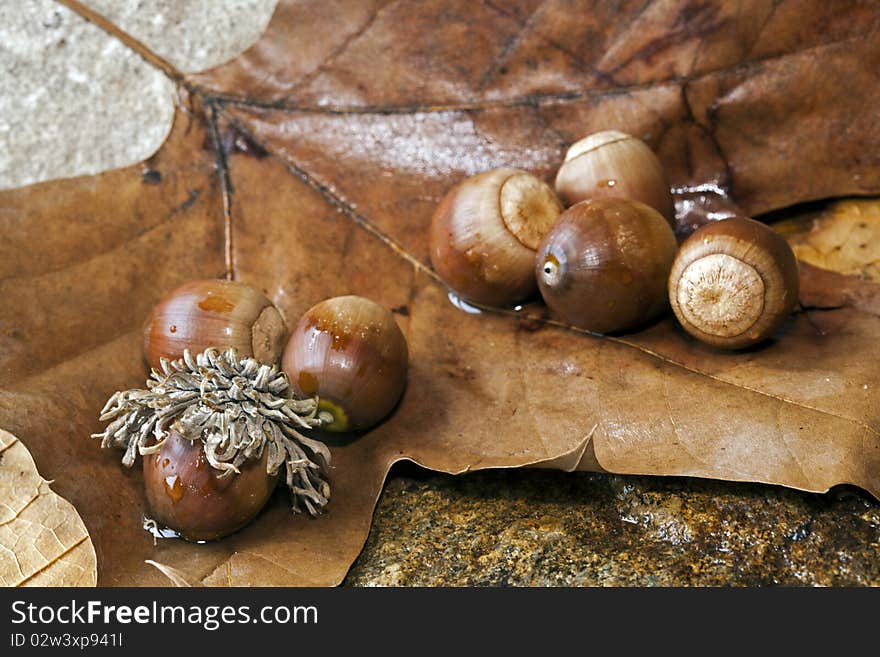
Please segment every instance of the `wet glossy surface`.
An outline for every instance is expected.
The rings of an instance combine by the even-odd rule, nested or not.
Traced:
[[[614,586],[717,586],[816,585],[829,586],[880,585],[880,505],[855,488],[840,487],[823,496],[756,484],[736,484],[684,478],[656,478],[530,470],[471,473],[457,478],[428,474],[409,465],[388,483],[378,506],[368,544],[347,577],[345,585]]]
[[[160,536],[162,529],[170,529],[190,540],[211,540],[230,534],[250,521],[262,508],[274,490],[277,478],[266,474],[266,453],[259,462],[249,462],[242,466],[241,473],[224,476],[208,464],[200,442],[193,443],[172,432],[160,451],[144,458],[143,467],[147,499]]]
[[[209,347],[235,347],[243,356],[254,356],[265,362],[273,362],[281,352],[286,331],[282,320],[269,301],[259,290],[240,283],[215,279],[190,281],[168,292],[152,310],[144,326],[144,355],[151,367],[160,368],[161,357],[172,360],[182,357],[185,348],[197,353]]]
[[[541,295],[549,308],[564,321],[583,329],[603,333],[610,333],[630,330],[658,317],[667,307],[667,292],[666,283],[676,250],[676,242],[673,232],[662,215],[647,205],[626,199],[596,199],[581,202],[565,211],[539,247],[534,269]]]
[[[342,296],[324,300],[307,311],[292,332],[283,353],[282,366],[290,379],[294,391],[301,396],[319,395],[319,410],[330,413],[335,420],[323,428],[330,431],[364,430],[382,420],[398,402],[406,385],[408,356],[406,340],[390,310],[372,300],[356,296]]]

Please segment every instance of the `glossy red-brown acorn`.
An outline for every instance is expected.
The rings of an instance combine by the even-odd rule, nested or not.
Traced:
[[[535,270],[541,294],[548,306],[563,320],[577,327],[599,333],[613,333],[635,328],[657,317],[667,308],[666,283],[677,246],[675,237],[667,221],[654,209],[640,202],[623,199],[601,199],[579,202],[564,212],[538,249]]]
[[[259,361],[271,364],[276,362],[282,351],[286,334],[286,328],[279,312],[260,291],[246,284],[218,279],[207,279],[188,282],[168,293],[153,309],[144,325],[143,334],[143,346],[145,357],[151,367],[159,368],[161,358],[172,360],[181,358],[185,349],[198,353],[210,347],[222,349],[234,346],[242,356],[253,356]]]
[[[267,451],[260,460],[248,461],[240,469],[240,473],[223,474],[208,463],[200,440],[191,441],[172,430],[158,452],[143,456],[144,483],[152,519],[174,530],[187,540],[202,541],[218,539],[239,529],[252,520],[264,506],[274,490],[279,477],[268,474],[266,469]]]
[[[291,333],[282,358],[282,365],[295,392],[302,396],[318,395],[320,411],[331,414],[333,421],[321,428],[331,431],[348,431],[369,428],[388,415],[402,396],[407,379],[408,353],[406,341],[391,312],[379,304],[360,296],[349,295],[327,299],[309,309]]]

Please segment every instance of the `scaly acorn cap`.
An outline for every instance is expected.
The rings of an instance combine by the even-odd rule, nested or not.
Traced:
[[[114,393],[101,412],[100,421],[111,421],[104,431],[91,437],[101,438],[101,447],[119,447],[124,449],[123,464],[131,468],[137,456],[158,452],[171,429],[190,441],[201,440],[208,463],[226,476],[235,475],[246,461],[262,459],[263,449],[268,449],[267,472],[274,477],[285,464],[287,486],[291,489],[293,510],[299,512],[304,507],[312,515],[318,515],[329,500],[330,488],[327,476],[331,454],[324,443],[304,436],[295,428],[313,429],[329,421],[318,409],[318,398],[292,399],[287,375],[275,366],[265,365],[250,357],[240,358],[234,347],[222,351],[210,348],[194,357],[188,349],[181,360],[161,359],[161,371],[153,369],[144,389],[135,389]]]

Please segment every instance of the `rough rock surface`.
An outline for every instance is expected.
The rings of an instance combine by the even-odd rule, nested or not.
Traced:
[[[355,586],[729,586],[806,585],[835,586],[880,585],[880,507],[855,487],[839,487],[824,496],[757,484],[738,484],[683,478],[656,478],[530,470],[487,471],[452,477],[429,474],[410,467],[398,469],[384,490],[366,546],[344,583]]]

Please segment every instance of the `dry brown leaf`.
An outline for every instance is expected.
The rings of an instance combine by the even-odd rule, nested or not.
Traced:
[[[95,550],[81,519],[71,504],[51,490],[50,483],[41,477],[29,452],[15,436],[0,428],[0,533],[0,586],[95,586],[97,577]]]
[[[144,562],[154,567],[167,577],[175,587],[191,587],[192,585],[186,578],[186,576],[178,570],[170,566],[149,559]]]
[[[769,482],[818,492],[847,481],[880,496],[880,371],[869,357],[880,338],[880,293],[871,282],[804,266],[804,299],[835,300],[833,304],[807,303],[775,341],[744,353],[720,353],[692,341],[668,319],[626,337],[598,339],[558,325],[535,303],[520,312],[464,313],[449,302],[446,289],[427,265],[427,229],[432,210],[447,188],[467,174],[506,163],[551,177],[568,143],[592,130],[615,127],[644,137],[658,150],[681,194],[710,209],[723,191],[750,214],[818,198],[880,192],[880,128],[867,102],[880,93],[879,6],[854,3],[788,2],[624,2],[613,16],[602,3],[460,3],[282,2],[263,38],[231,64],[188,77],[148,53],[143,54],[180,83],[183,102],[166,145],[140,166],[0,194],[0,222],[7,240],[0,247],[0,421],[23,437],[60,492],[76,504],[99,548],[101,584],[168,584],[146,558],[170,566],[191,582],[226,585],[326,585],[340,582],[367,535],[373,508],[390,465],[404,458],[443,472],[533,465]],[[144,385],[138,328],[160,295],[187,279],[225,274],[264,289],[290,324],[314,302],[338,294],[361,293],[393,309],[410,345],[411,369],[405,398],[390,420],[358,439],[333,443],[333,501],[321,518],[292,517],[282,499],[274,500],[254,524],[222,541],[204,545],[159,541],[142,531],[143,498],[140,472],[123,472],[116,454],[101,452],[88,435],[98,429],[97,412],[112,391]]]

